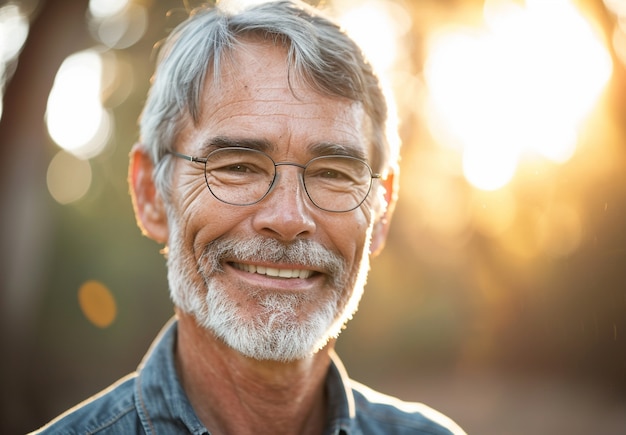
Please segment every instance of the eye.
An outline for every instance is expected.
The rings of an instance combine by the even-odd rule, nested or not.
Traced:
[[[235,164],[231,164],[227,166],[213,169],[219,171],[237,172],[241,173],[254,172],[258,172],[258,170],[256,170],[248,165],[243,163],[239,163]]]
[[[347,179],[351,177],[343,172],[336,169],[322,168],[318,170],[317,169],[315,174],[311,174],[312,176],[317,177],[331,179]]]
[[[364,166],[363,162],[355,159],[339,158],[321,158],[312,162],[307,169],[306,174],[307,178],[314,179],[320,181],[336,183],[358,183],[362,176],[363,171],[362,166]]]
[[[206,166],[206,172],[218,174],[236,176],[251,176],[259,174],[265,176],[273,172],[273,162],[263,154],[251,151],[237,150],[221,150],[214,153],[207,159]]]

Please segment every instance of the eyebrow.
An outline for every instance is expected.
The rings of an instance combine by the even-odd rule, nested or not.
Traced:
[[[353,157],[363,160],[366,160],[366,156],[364,150],[356,146],[349,144],[341,144],[328,142],[318,143],[309,146],[309,151],[316,156],[337,155]]]
[[[232,147],[248,148],[268,153],[275,149],[275,146],[270,142],[266,140],[260,139],[239,138],[224,136],[217,136],[209,139],[203,144],[200,151],[205,155],[208,155],[209,153],[218,149]]]
[[[218,149],[230,147],[238,147],[252,149],[264,152],[270,154],[277,149],[275,144],[267,140],[263,139],[240,138],[227,136],[216,136],[207,140],[202,146],[200,151],[205,156]],[[353,157],[366,161],[367,159],[365,151],[359,146],[352,144],[344,144],[332,142],[321,142],[308,145],[307,150],[310,155],[314,157],[333,155],[337,155]]]

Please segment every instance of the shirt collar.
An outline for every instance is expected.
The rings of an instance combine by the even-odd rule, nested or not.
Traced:
[[[176,345],[177,329],[177,321],[173,317],[162,329],[138,368],[139,374],[136,385],[136,407],[147,434],[164,432],[161,426],[166,422],[175,422],[184,424],[191,433],[199,435],[209,433],[197,417],[182,387],[176,371],[174,358]]]
[[[331,353],[331,363],[326,380],[326,388],[328,399],[328,407],[327,411],[328,419],[328,434],[360,434],[356,421],[356,411],[354,398],[351,387],[350,380],[344,367],[334,349]]]
[[[177,331],[177,322],[174,316],[163,328],[151,346],[138,368],[139,373],[135,388],[136,408],[147,434],[162,432],[161,427],[165,422],[174,421],[184,424],[190,432],[197,435],[208,434],[209,432],[196,415],[182,387],[175,368],[175,354]],[[327,419],[327,434],[359,434],[356,418],[355,404],[349,378],[343,365],[335,352],[331,350],[331,363],[326,380],[326,387],[328,400]]]

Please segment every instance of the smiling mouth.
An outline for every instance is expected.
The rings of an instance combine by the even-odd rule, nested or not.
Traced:
[[[283,269],[239,263],[229,263],[234,267],[239,270],[251,273],[254,273],[271,277],[284,278],[291,278],[306,279],[312,276],[315,272],[311,270],[299,269]]]

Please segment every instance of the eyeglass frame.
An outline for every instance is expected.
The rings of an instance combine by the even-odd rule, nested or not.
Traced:
[[[295,166],[303,170],[300,178],[305,191],[311,203],[321,210],[332,213],[346,213],[354,210],[363,204],[371,192],[373,180],[382,178],[382,174],[374,172],[368,163],[364,160],[353,156],[333,154],[314,157],[308,161],[305,165],[294,162],[277,162],[268,154],[262,151],[250,148],[240,147],[224,147],[212,151],[205,157],[198,157],[185,154],[174,151],[167,151],[167,154],[195,163],[200,163],[205,165],[204,176],[207,187],[210,193],[219,201],[226,204],[236,206],[249,206],[257,204],[267,197],[268,194],[272,191],[276,184],[278,177],[277,166]],[[206,164],[212,154],[223,150],[245,150],[255,152],[265,156],[274,164],[274,174],[266,192],[256,201],[244,204],[231,203],[220,198],[214,193],[209,184],[207,176]],[[308,191],[304,177],[304,172],[311,163],[317,160],[332,157],[337,157],[350,159],[358,161],[364,164],[370,173],[370,180],[368,189],[362,200],[352,208],[345,210],[332,210],[321,207],[315,202]]]

